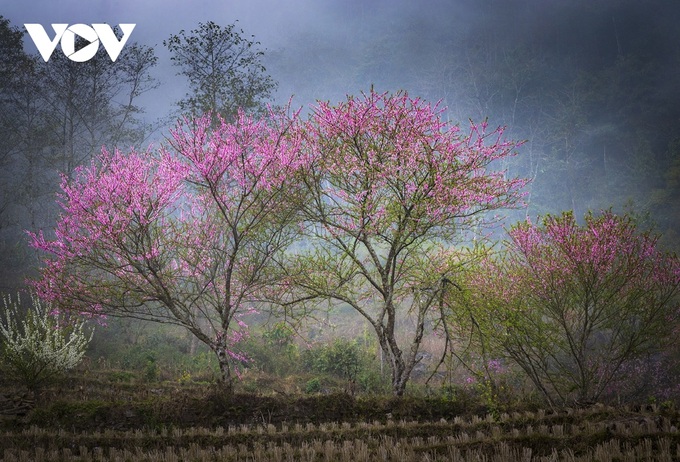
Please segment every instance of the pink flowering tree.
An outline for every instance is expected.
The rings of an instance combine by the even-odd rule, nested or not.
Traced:
[[[276,257],[288,247],[299,231],[290,200],[300,189],[296,176],[302,164],[300,153],[301,136],[296,115],[291,118],[275,114],[259,121],[240,113],[234,124],[222,123],[212,130],[209,117],[183,121],[171,132],[170,147],[155,152],[103,153],[97,160],[77,170],[72,180],[63,179],[61,201],[63,211],[51,240],[42,234],[32,235],[32,245],[46,254],[41,278],[34,283],[40,295],[62,309],[84,313],[116,315],[181,325],[212,349],[217,356],[223,381],[230,391],[232,386],[234,364],[243,359],[234,345],[248,332],[241,316],[257,306],[261,289],[272,284],[269,269]]]
[[[501,254],[486,260],[477,271],[468,273],[466,294],[454,294],[451,313],[457,313],[459,322],[466,317],[478,347],[503,357],[521,368],[551,405],[584,404],[598,400],[606,390],[625,380],[625,365],[663,347],[677,320],[680,283],[680,260],[674,255],[662,252],[657,245],[658,237],[648,232],[641,232],[629,215],[618,216],[607,210],[599,215],[587,214],[583,225],[579,225],[571,212],[544,217],[539,225],[526,220],[509,230],[510,238]]]
[[[383,356],[391,371],[393,393],[401,395],[419,358],[419,349],[429,323],[436,319],[441,295],[450,288],[462,259],[455,246],[465,233],[487,222],[487,212],[516,204],[520,197],[519,190],[525,182],[489,168],[512,154],[516,144],[502,140],[502,130],[487,131],[486,124],[470,125],[469,132],[443,121],[440,108],[402,94],[379,94],[372,91],[357,98],[351,97],[336,106],[319,102],[308,122],[306,150],[310,165],[302,184],[308,193],[301,208],[306,220],[307,246],[298,251],[296,260],[281,286],[288,290],[282,303],[294,306],[327,300],[351,307],[370,323],[376,334]]]

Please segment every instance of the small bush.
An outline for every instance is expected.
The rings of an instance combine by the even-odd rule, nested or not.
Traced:
[[[347,380],[356,380],[358,374],[362,368],[362,354],[356,342],[338,338],[329,344],[320,346],[306,351],[303,356],[303,362],[308,371],[315,372],[328,373]]]
[[[4,322],[0,322],[0,335],[3,364],[9,373],[20,381],[30,389],[35,389],[45,382],[75,367],[82,359],[92,337],[93,331],[88,335],[84,330],[85,322],[81,320],[68,324],[65,318],[57,312],[53,312],[49,305],[44,308],[37,296],[31,294],[32,307],[21,322],[19,313],[21,303],[19,294],[15,302],[8,296],[3,297],[4,311]]]
[[[322,390],[320,378],[316,377],[310,380],[306,383],[305,390],[305,391],[308,394],[318,393]]]

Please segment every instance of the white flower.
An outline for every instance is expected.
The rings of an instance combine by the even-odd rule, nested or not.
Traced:
[[[20,322],[20,295],[14,303],[9,295],[3,297],[4,312],[0,322],[0,344],[3,354],[2,358],[11,373],[21,380],[30,388],[34,388],[43,382],[74,367],[80,362],[94,332],[85,333],[85,320],[66,323],[62,314],[52,310],[50,306],[44,307],[38,297],[31,293],[32,306]]]

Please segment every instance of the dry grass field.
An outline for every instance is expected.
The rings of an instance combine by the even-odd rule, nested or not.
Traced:
[[[411,397],[354,397],[344,394],[307,396],[269,396],[242,393],[226,398],[209,386],[183,386],[160,384],[151,388],[135,384],[108,384],[83,381],[66,390],[65,383],[45,390],[35,397],[3,388],[0,400],[0,460],[7,462],[22,461],[267,461],[511,461],[680,461],[680,414],[672,404],[616,407],[600,405],[579,409],[520,409],[491,414],[478,407],[439,398]]]

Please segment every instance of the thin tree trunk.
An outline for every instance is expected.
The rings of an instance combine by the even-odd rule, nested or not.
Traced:
[[[234,379],[231,371],[231,367],[226,345],[218,338],[218,340],[213,346],[213,350],[217,357],[220,370],[220,382],[225,392],[230,395],[233,393],[234,383]]]

